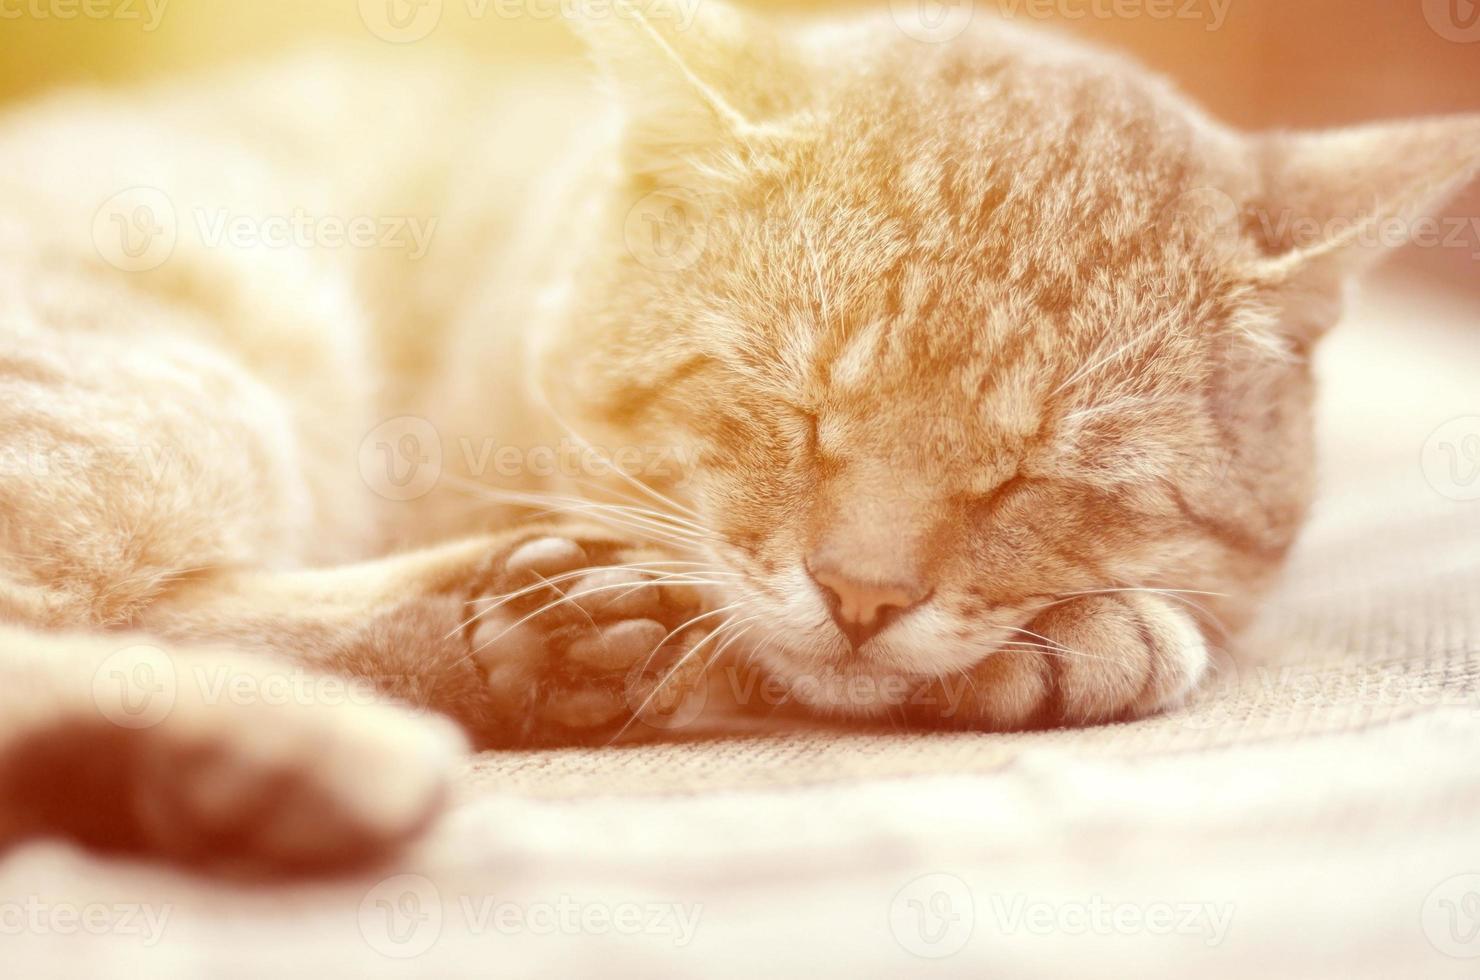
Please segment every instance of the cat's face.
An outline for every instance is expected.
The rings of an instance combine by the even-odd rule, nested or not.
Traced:
[[[1307,500],[1310,464],[1308,383],[1299,348],[1334,314],[1324,285],[1292,301],[1255,272],[1280,256],[1246,225],[1263,187],[1256,153],[1124,66],[1011,34],[969,34],[951,47],[925,48],[876,26],[833,38],[852,58],[842,70],[807,69],[809,46],[755,53],[785,89],[737,92],[743,110],[777,118],[775,125],[735,127],[709,90],[696,110],[665,93],[652,120],[639,118],[611,227],[555,354],[568,418],[622,444],[676,443],[694,463],[684,488],[709,534],[702,546],[727,574],[724,597],[753,622],[752,645],[781,677],[818,679],[808,690],[839,690],[835,680],[943,677],[965,671],[1021,632],[1045,606],[1086,590],[1137,587],[1250,589],[1287,549]],[[633,237],[633,214],[653,223],[654,240]],[[642,131],[665,124],[683,128],[664,141]],[[751,30],[745,44],[780,44]],[[851,688],[846,707],[868,709]]]

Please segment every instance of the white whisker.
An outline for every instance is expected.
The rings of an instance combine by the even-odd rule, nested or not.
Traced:
[[[665,583],[670,577],[694,574],[717,575],[727,574],[717,570],[705,571],[701,573],[667,572],[661,567],[668,564],[690,564],[698,566],[703,563],[681,563],[651,562],[615,565],[591,566],[556,575],[508,593],[469,600],[465,605],[473,605],[486,602],[492,604],[481,610],[444,637],[448,639],[490,613],[508,603],[524,596],[538,592],[549,586],[593,573],[615,571],[629,571],[639,574],[662,576]],[[705,582],[704,584],[727,584]]]
[[[683,666],[686,662],[700,651],[706,643],[721,636],[728,630],[743,626],[739,632],[725,639],[724,643],[718,646],[715,652],[705,664],[700,676],[705,675],[726,649],[749,631],[752,625],[760,616],[756,615],[738,620],[734,617],[728,619],[705,638],[684,654],[652,689],[628,720],[612,738],[611,742],[618,740],[638,721],[656,696]],[[651,663],[651,655],[647,663]]]

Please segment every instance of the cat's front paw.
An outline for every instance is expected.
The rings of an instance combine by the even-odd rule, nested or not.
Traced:
[[[360,867],[388,857],[419,835],[442,809],[450,779],[467,747],[462,735],[446,719],[358,699],[340,678],[307,674],[287,662],[231,653],[195,653],[140,646],[94,681],[92,709],[68,713],[6,744],[0,754],[0,823],[13,820],[17,836],[67,836],[104,851],[163,858],[203,869],[253,874],[314,873]]]
[[[712,622],[704,617],[705,599],[685,565],[641,544],[598,531],[573,529],[520,540],[494,557],[485,581],[480,583],[464,633],[473,655],[484,671],[500,741],[524,745],[582,741],[625,730],[635,717],[659,726],[682,707],[700,685]]]
[[[1127,591],[1110,594],[1087,595],[1054,605],[1037,617],[1012,645],[993,653],[972,672],[970,686],[941,689],[917,700],[931,707],[917,720],[950,726],[1007,730],[1041,726],[1082,725],[1137,719],[1178,706],[1196,687],[1208,669],[1209,656],[1201,629],[1186,611],[1168,599],[1151,593]]]

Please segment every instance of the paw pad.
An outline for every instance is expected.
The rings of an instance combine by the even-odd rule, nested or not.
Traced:
[[[700,626],[684,626],[704,608],[702,590],[683,581],[663,555],[637,544],[598,537],[568,537],[551,535],[521,543],[493,567],[492,586],[474,598],[471,612],[480,614],[466,632],[473,656],[483,669],[495,705],[508,715],[521,743],[568,740],[573,733],[620,729],[638,716],[671,717],[701,684],[703,651],[694,649],[709,633]]]

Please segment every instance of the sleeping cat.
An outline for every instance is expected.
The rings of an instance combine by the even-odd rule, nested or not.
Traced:
[[[40,832],[192,862],[307,869],[365,860],[409,838],[432,818],[466,743],[511,746],[612,739],[640,717],[673,718],[722,663],[757,669],[815,714],[986,730],[1130,720],[1179,705],[1209,670],[1209,651],[1242,622],[1290,548],[1311,495],[1311,347],[1338,317],[1345,284],[1377,257],[1371,229],[1413,219],[1459,188],[1480,162],[1480,118],[1436,119],[1317,134],[1240,135],[1219,126],[1134,66],[1054,37],[983,19],[949,42],[922,44],[886,18],[784,25],[708,2],[690,25],[659,4],[595,8],[577,21],[608,83],[601,96],[562,74],[501,79],[471,65],[319,58],[138,93],[64,95],[11,114],[0,127],[0,405],[7,456],[0,470],[0,830],[12,840]]]

